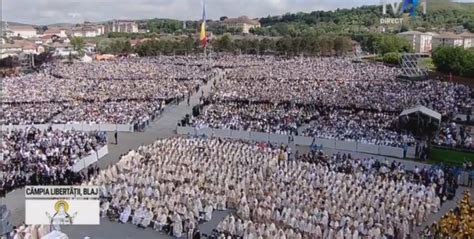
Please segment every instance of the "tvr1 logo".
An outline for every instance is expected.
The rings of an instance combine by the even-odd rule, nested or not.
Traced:
[[[416,16],[416,8],[420,5],[421,5],[423,13],[424,14],[426,14],[427,8],[427,0],[403,0],[402,2],[386,0],[381,0],[381,3],[383,7],[382,13],[383,15],[387,14],[387,6],[390,6],[394,15],[398,15],[403,13],[407,10],[409,10],[410,16]]]

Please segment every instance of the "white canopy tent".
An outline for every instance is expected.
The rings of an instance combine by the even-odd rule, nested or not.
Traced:
[[[437,120],[440,122],[441,122],[441,114],[426,107],[421,105],[419,105],[417,106],[409,109],[403,110],[399,117],[411,115],[412,114],[418,112],[425,115]]]

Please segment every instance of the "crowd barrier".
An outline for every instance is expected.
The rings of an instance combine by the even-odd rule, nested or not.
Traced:
[[[74,172],[78,172],[82,170],[92,164],[96,162],[103,157],[108,154],[108,149],[107,145],[105,145],[98,150],[93,152],[89,155],[80,159],[79,161],[74,164],[72,168]]]
[[[326,148],[365,153],[392,157],[403,158],[404,156],[403,148],[369,144],[353,141],[347,141],[299,136],[293,136],[294,144],[297,145],[307,146],[314,145],[321,145]],[[291,136],[285,135],[257,132],[234,130],[220,129],[204,128],[198,129],[191,127],[185,127],[177,126],[177,133],[181,135],[203,136],[210,137],[212,136],[222,138],[238,139],[249,140],[259,142],[266,142],[288,144]],[[414,157],[415,151],[414,147],[409,147],[407,151],[407,157]]]
[[[45,130],[51,127],[54,130],[66,130],[87,131],[85,132],[94,131],[105,131],[112,132],[116,131],[121,132],[133,132],[134,128],[133,124],[102,124],[76,123],[71,124],[44,124],[22,125],[2,125],[1,127],[2,131],[7,131],[17,129],[24,129],[34,127],[38,129]]]

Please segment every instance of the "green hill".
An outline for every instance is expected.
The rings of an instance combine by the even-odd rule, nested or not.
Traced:
[[[380,19],[386,17],[401,17],[392,14],[389,10],[388,15],[382,15],[382,6],[378,5],[371,5],[348,9],[338,9],[334,11],[315,11],[307,13],[288,13],[281,16],[270,16],[259,19],[261,23],[264,27],[254,31],[255,34],[262,35],[274,35],[297,36],[308,34],[318,34],[327,33],[346,34],[348,33],[374,31],[381,26]],[[408,17],[407,13],[403,25],[382,25],[390,29],[394,29],[395,31],[406,30],[424,30],[428,31],[437,30],[453,30],[460,25],[474,33],[474,3],[462,3],[443,0],[428,0],[427,7],[427,14],[422,15],[421,8],[417,9],[418,13],[416,17]]]
[[[461,2],[457,2],[442,0],[428,0],[428,12],[433,11],[449,9],[455,10],[468,11],[474,11],[474,3]]]

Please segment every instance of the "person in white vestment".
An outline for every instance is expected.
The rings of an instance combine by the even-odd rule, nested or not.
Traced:
[[[204,210],[205,212],[204,220],[206,221],[210,221],[212,219],[212,215],[213,209],[212,205],[208,204],[205,208]]]
[[[177,237],[178,238],[182,236],[183,232],[183,226],[182,221],[180,215],[176,213],[173,219],[172,227],[173,229],[173,236]]]
[[[120,219],[119,217],[120,222],[125,223],[129,220],[131,213],[132,210],[130,205],[128,204],[127,203],[124,209],[120,214]]]
[[[215,139],[177,137],[156,141],[153,145],[140,147],[138,151],[132,152],[122,158],[118,167],[108,169],[118,171],[99,173],[108,177],[93,177],[92,185],[107,185],[108,194],[113,198],[109,208],[125,208],[116,216],[121,222],[129,222],[130,212],[136,209],[131,221],[134,225],[147,226],[154,220],[154,230],[161,230],[172,226],[172,235],[188,230],[191,224],[201,219],[212,221],[212,211],[234,205],[237,213],[223,222],[224,234],[229,233],[248,238],[332,238],[357,238],[361,235],[383,235],[388,225],[396,225],[396,232],[403,231],[405,236],[411,233],[413,221],[424,221],[437,203],[434,198],[428,200],[426,191],[434,189],[412,181],[398,168],[387,167],[383,174],[376,170],[375,159],[357,159],[339,155],[327,156],[321,152],[318,157],[325,158],[311,163],[298,160],[284,161],[279,166],[277,162],[280,149],[247,143]],[[401,230],[402,226],[393,223],[407,219],[407,226]],[[388,175],[401,175],[401,180],[393,181]],[[424,209],[418,209],[418,205],[424,205]],[[168,214],[174,215],[170,221]],[[181,223],[177,223],[178,215]]]
[[[141,207],[136,210],[135,210],[134,214],[132,218],[132,224],[137,225],[139,225],[141,222],[144,216],[144,209]]]
[[[150,224],[153,219],[153,212],[149,209],[147,209],[144,214],[143,220],[141,221],[140,226],[144,228],[147,228]]]

